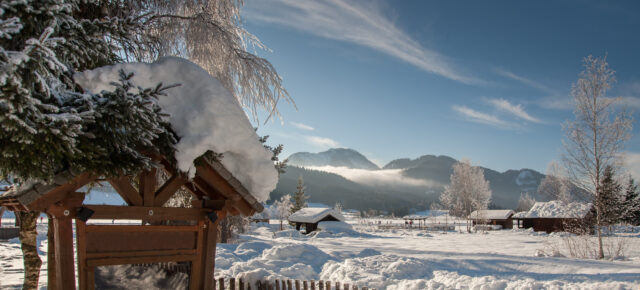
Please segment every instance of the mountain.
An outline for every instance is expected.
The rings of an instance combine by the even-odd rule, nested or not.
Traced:
[[[293,193],[298,177],[303,177],[311,202],[318,202],[331,205],[339,201],[348,208],[385,210],[400,215],[407,213],[414,209],[418,210],[427,209],[432,202],[437,201],[445,186],[450,183],[450,175],[457,160],[448,156],[425,155],[415,159],[403,158],[391,161],[381,169],[355,150],[349,149],[332,149],[319,153],[295,153],[289,157],[289,166],[286,173],[281,176],[277,188],[271,193],[271,201],[283,195]],[[537,188],[545,175],[530,169],[510,170],[500,172],[484,167],[485,178],[489,181],[493,194],[491,207],[516,209],[521,192],[528,192],[537,200],[546,200],[537,194]],[[342,171],[334,173],[299,168],[304,166],[329,166],[371,170],[374,180],[348,180]],[[405,180],[400,182],[396,179],[382,179],[387,173],[402,176]],[[363,171],[359,171],[360,178]]]
[[[288,164],[294,166],[302,167],[319,166],[324,166],[345,167],[355,169],[378,170],[378,166],[369,160],[363,155],[353,149],[341,148],[334,148],[323,152],[317,153],[301,152],[295,153],[288,157]]]
[[[400,188],[390,190],[351,181],[337,174],[293,166],[288,166],[285,173],[280,176],[276,189],[270,195],[270,203],[287,194],[291,195],[295,192],[298,178],[302,177],[306,188],[305,194],[310,197],[308,202],[319,203],[330,205],[340,202],[345,208],[361,210],[375,209],[402,216],[408,214],[412,208],[419,209],[425,209],[435,200],[433,195],[429,195],[422,191],[404,190]]]
[[[485,178],[489,182],[492,193],[492,204],[494,207],[507,208],[516,208],[520,193],[525,192],[529,193],[537,200],[543,200],[543,198],[537,195],[537,188],[544,176],[544,175],[532,169],[508,170],[502,173],[488,168],[483,167]],[[413,160],[409,159],[401,159],[393,160],[383,167],[383,169],[402,169],[405,176],[417,179],[421,179],[430,180],[437,183],[446,184],[450,184],[450,176],[453,171],[453,165],[458,161],[450,157],[446,156],[425,155]],[[438,192],[443,192],[443,188]]]

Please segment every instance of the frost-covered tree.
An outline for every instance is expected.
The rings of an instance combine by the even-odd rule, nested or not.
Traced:
[[[550,200],[560,200],[566,203],[571,202],[573,198],[571,192],[571,184],[567,176],[566,170],[560,166],[557,162],[551,161],[547,167],[546,174],[539,185],[537,190],[540,195],[549,199]]]
[[[529,193],[521,193],[518,203],[517,211],[520,212],[525,211],[529,211],[536,201],[535,200]]]
[[[255,119],[259,108],[266,109],[272,115],[278,115],[277,104],[281,99],[293,104],[292,100],[282,84],[282,80],[270,62],[256,55],[255,49],[267,49],[257,38],[244,29],[240,11],[243,4],[242,0],[135,0],[131,1],[104,1],[105,5],[104,10],[112,17],[122,17],[133,14],[138,24],[142,24],[145,28],[134,32],[135,39],[142,40],[143,45],[133,45],[117,40],[112,43],[119,46],[126,57],[131,60],[151,61],[160,56],[174,55],[186,58],[199,65],[221,81],[224,86],[232,92],[244,107],[249,109]]]
[[[492,193],[489,187],[489,183],[485,178],[482,168],[471,166],[470,160],[464,160],[453,165],[453,172],[450,177],[451,183],[445,187],[445,189],[440,198],[440,202],[449,209],[452,216],[463,217],[467,219],[467,231],[470,231],[469,214],[475,210],[487,209],[490,202]]]
[[[306,195],[305,194],[306,186],[304,185],[304,181],[301,175],[298,179],[297,185],[296,187],[296,191],[293,195],[293,202],[291,208],[291,213],[294,213],[298,211],[303,208],[307,207],[307,203],[306,200],[310,197]]]
[[[638,191],[638,187],[635,183],[633,178],[629,177],[627,185],[625,189],[625,194],[623,202],[623,206],[622,221],[632,225],[640,225],[640,199]]]
[[[575,120],[568,122],[565,127],[566,135],[564,162],[569,171],[574,183],[590,194],[593,200],[597,200],[602,193],[601,185],[605,168],[618,165],[621,152],[625,143],[629,139],[632,126],[632,117],[624,110],[619,110],[616,104],[619,98],[610,98],[605,95],[615,81],[614,71],[610,68],[605,58],[598,58],[589,56],[584,59],[584,68],[577,82],[573,85],[571,93],[574,99],[575,107],[574,112]],[[596,207],[595,225],[598,238],[598,258],[604,258],[601,230],[603,209],[597,204]]]
[[[285,195],[280,198],[280,199],[275,201],[273,205],[275,207],[275,211],[278,218],[280,222],[280,230],[283,230],[283,222],[288,219],[292,212],[291,211],[292,208],[291,195]]]
[[[333,208],[333,209],[339,213],[342,213],[343,207],[342,202],[341,204],[338,200],[338,202],[336,202]]]

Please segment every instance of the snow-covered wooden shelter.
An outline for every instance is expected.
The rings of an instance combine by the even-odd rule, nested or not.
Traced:
[[[515,211],[506,209],[508,210],[477,210],[473,212],[469,215],[469,218],[472,222],[474,226],[479,224],[490,225],[494,225],[501,226],[502,229],[513,229],[513,221],[512,217]]]
[[[345,220],[343,216],[338,212],[330,208],[303,208],[289,216],[288,221],[296,225],[296,230],[300,230],[303,226],[308,234],[318,229],[318,223],[324,221],[339,221],[343,222]]]
[[[178,83],[183,85],[172,88],[158,102],[179,139],[174,156],[170,157],[148,152],[140,152],[151,159],[156,166],[132,176],[123,174],[106,178],[90,172],[79,172],[69,169],[60,172],[49,182],[26,183],[0,195],[0,204],[14,211],[32,210],[45,212],[49,216],[48,289],[76,289],[74,265],[77,261],[79,289],[91,289],[95,288],[96,268],[103,266],[176,262],[190,264],[189,289],[212,289],[218,224],[221,219],[230,215],[250,216],[263,210],[262,204],[277,184],[277,172],[271,159],[273,153],[264,148],[239,103],[221,83],[195,64],[181,58],[167,57],[152,63],[131,63],[105,67],[75,75],[76,82],[89,91],[113,90],[112,85],[121,70],[134,73],[131,82],[140,87],[153,87],[160,83]],[[85,204],[86,185],[93,182],[108,182],[127,204],[121,206]],[[190,193],[194,200],[189,208],[164,207],[165,203],[180,189]],[[139,220],[141,224],[92,224],[92,219],[123,220]],[[75,229],[77,259],[75,262],[73,222]]]
[[[558,200],[546,202],[536,202],[529,211],[520,213],[514,216],[514,220],[518,228],[532,228],[536,231],[544,231],[548,233],[566,231],[570,232],[578,230],[580,231],[584,230],[585,220],[591,218],[592,204],[575,202],[571,203],[566,203]]]

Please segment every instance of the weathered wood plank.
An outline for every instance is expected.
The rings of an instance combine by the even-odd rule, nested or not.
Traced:
[[[43,195],[31,203],[25,206],[30,210],[41,211],[43,212],[55,203],[63,200],[69,195],[88,183],[96,179],[98,177],[88,173],[84,173],[77,176],[64,185],[59,186]]]
[[[143,197],[143,205],[150,207],[154,206],[155,195],[156,189],[156,168],[152,168],[147,171],[143,171],[139,176],[139,186],[140,192]]]
[[[157,206],[163,206],[179,188],[187,182],[185,178],[180,175],[174,175],[161,186],[155,194],[155,198],[154,205]]]
[[[192,263],[191,268],[190,285],[190,289],[204,289],[203,268],[204,259],[206,259],[205,255],[203,255],[204,251],[204,233],[203,235],[204,221],[199,219],[198,225],[197,242],[196,247],[197,257]]]
[[[76,237],[77,259],[79,287],[82,290],[87,289],[87,275],[85,259],[86,259],[86,224],[83,220],[76,219]]]
[[[130,219],[153,220],[197,220],[211,210],[206,209],[188,208],[172,208],[156,207],[134,206],[122,206],[100,205],[86,205],[84,206],[95,211],[91,219]]]
[[[96,259],[87,259],[87,266],[92,267],[110,265],[135,264],[153,263],[168,262],[178,262],[193,261],[197,257],[193,255],[174,255],[172,256],[155,256],[133,257],[104,258]]]
[[[72,218],[60,217],[58,218],[54,218],[55,251],[56,261],[55,259],[56,277],[56,287],[60,290],[76,290],[74,260],[73,237]]]
[[[120,177],[109,179],[108,181],[111,185],[125,201],[127,204],[135,206],[143,206],[143,200],[141,194],[133,187],[129,178],[125,176],[120,176]]]

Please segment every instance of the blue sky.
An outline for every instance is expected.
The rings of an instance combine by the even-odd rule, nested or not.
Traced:
[[[331,147],[354,148],[381,165],[397,158],[415,158],[425,154],[446,155],[456,158],[469,158],[475,164],[498,170],[528,168],[543,171],[551,160],[559,159],[562,153],[563,121],[573,118],[570,90],[582,68],[582,60],[586,55],[605,56],[619,80],[608,95],[623,97],[626,104],[637,112],[640,108],[640,32],[640,1],[599,2],[593,1],[538,1],[527,3],[520,1],[314,1],[288,0],[246,1],[244,9],[245,28],[260,39],[272,52],[257,52],[272,63],[283,78],[285,86],[296,102],[298,110],[283,102],[279,107],[284,120],[261,124],[258,133],[271,135],[271,143],[285,144],[284,156],[300,151],[319,152]],[[640,172],[640,127],[636,121],[633,136],[627,147],[634,172]]]

